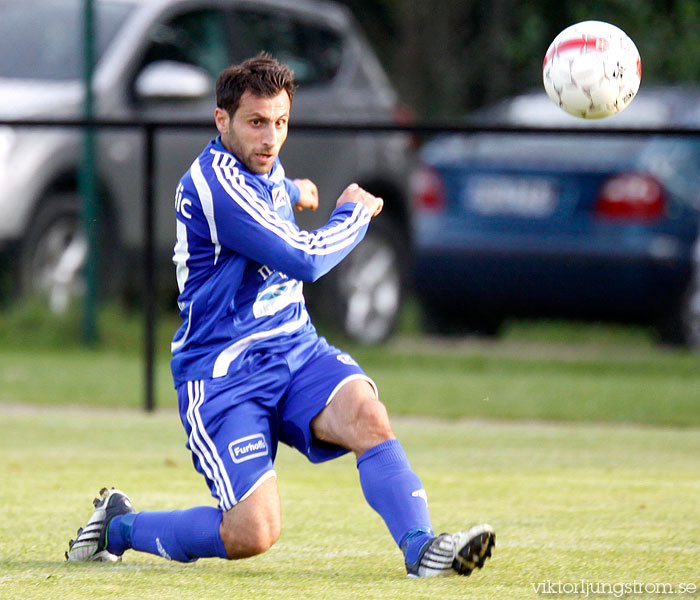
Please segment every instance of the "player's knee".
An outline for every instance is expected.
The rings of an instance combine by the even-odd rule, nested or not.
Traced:
[[[356,401],[353,414],[353,427],[361,431],[371,432],[376,436],[386,438],[393,437],[393,434],[387,410],[383,403],[379,401],[375,396],[371,398],[361,398]]]
[[[248,533],[245,538],[245,549],[244,554],[247,556],[255,556],[263,553],[270,549],[279,538],[281,531],[279,525],[267,524],[267,526]]]
[[[220,534],[229,559],[248,558],[265,552],[276,542],[280,535],[281,529],[281,514],[279,497],[276,480],[273,476],[262,482],[253,493],[229,510],[224,513],[220,528]]]
[[[252,557],[263,553],[270,549],[279,538],[281,531],[281,525],[278,519],[255,523],[249,523],[246,528],[242,528],[222,525],[221,535],[229,559],[238,559]]]
[[[378,399],[373,387],[365,381],[356,380],[348,383],[342,387],[332,401],[312,423],[312,431],[318,439],[340,445],[352,451],[358,456],[370,448],[382,442],[395,437],[393,433],[386,408]]]
[[[358,456],[378,444],[395,437],[391,425],[386,407],[374,396],[370,398],[358,398],[354,401],[348,422],[346,424],[346,433],[348,441],[348,447]]]

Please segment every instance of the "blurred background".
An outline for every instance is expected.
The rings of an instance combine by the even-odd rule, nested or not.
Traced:
[[[539,86],[544,53],[555,36],[568,25],[585,20],[608,21],[623,29],[636,43],[642,56],[644,84],[695,82],[700,81],[700,67],[697,60],[700,50],[700,8],[695,0],[683,0],[662,2],[625,0],[580,2],[535,0],[528,2],[509,0],[440,0],[428,3],[415,0],[349,0],[344,2],[351,10],[372,42],[402,96],[422,118],[440,117],[461,118],[467,112],[505,97]]]
[[[264,49],[294,68],[300,87],[293,106],[291,135],[281,157],[289,176],[315,179],[327,210],[298,217],[301,228],[320,227],[341,190],[353,180],[386,199],[386,208],[360,247],[322,283],[304,288],[311,311],[322,331],[359,347],[422,339],[436,344],[459,340],[544,339],[567,343],[597,335],[637,346],[691,350],[700,348],[700,287],[698,237],[700,202],[700,5],[693,0],[564,2],[371,0],[332,2],[308,0],[167,0],[147,2],[132,0],[0,0],[0,334],[10,345],[106,345],[140,349],[146,292],[157,291],[157,349],[167,361],[167,343],[177,324],[175,276],[170,260],[174,238],[173,195],[178,179],[213,134],[213,82],[220,69]],[[548,100],[542,87],[542,60],[551,40],[566,26],[587,19],[610,21],[633,38],[641,54],[643,77],[639,95],[622,114],[595,123],[568,116]],[[478,131],[478,127],[574,127],[579,131],[567,135]],[[91,142],[78,127],[31,126],[51,119],[79,120],[87,117],[98,120]],[[658,135],[596,135],[595,127],[658,129]],[[144,251],[150,218],[155,270],[144,273]],[[95,333],[85,334],[85,302],[91,302]],[[152,135],[154,165],[148,166],[147,135]],[[92,8],[93,26],[85,30],[86,6]],[[439,135],[418,127],[439,123]],[[91,94],[85,95],[85,78],[92,80]],[[147,132],[142,123],[158,123]]]

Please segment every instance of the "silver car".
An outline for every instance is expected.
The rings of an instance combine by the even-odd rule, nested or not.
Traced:
[[[173,195],[177,180],[215,132],[213,121],[215,76],[225,67],[265,49],[294,69],[299,86],[292,108],[291,134],[281,155],[288,176],[312,178],[319,187],[322,208],[316,213],[300,213],[299,226],[310,230],[324,223],[342,189],[353,180],[385,199],[385,214],[375,222],[363,244],[334,272],[306,292],[311,311],[327,322],[337,324],[350,338],[369,343],[384,340],[394,328],[401,301],[407,251],[407,208],[404,190],[410,147],[406,135],[394,133],[294,131],[294,123],[394,123],[402,112],[383,70],[345,8],[331,3],[303,0],[95,0],[95,117],[113,121],[137,119],[171,123],[212,122],[211,128],[163,129],[156,135],[156,245],[160,268],[160,288],[176,292],[170,261],[174,237]],[[59,312],[83,291],[87,246],[80,227],[78,186],[83,134],[77,128],[5,126],[0,126],[0,251],[23,293],[40,293]],[[0,0],[0,120],[37,119],[80,119],[83,115],[81,0]],[[101,290],[120,293],[137,283],[142,245],[144,187],[143,134],[139,129],[98,128],[96,160]]]

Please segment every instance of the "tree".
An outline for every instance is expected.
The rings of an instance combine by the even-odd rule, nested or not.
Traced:
[[[542,59],[551,41],[565,26],[588,19],[608,21],[624,29],[640,49],[644,73],[643,84],[657,83],[700,82],[700,3],[695,0],[598,0],[587,2],[560,0],[433,0],[345,0],[375,47],[404,101],[423,119],[459,118],[470,110],[506,96],[541,86]]]

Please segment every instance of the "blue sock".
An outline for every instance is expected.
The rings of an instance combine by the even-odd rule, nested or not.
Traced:
[[[422,527],[418,527],[411,530],[403,537],[400,543],[400,547],[404,554],[406,563],[415,564],[419,558],[420,552],[423,546],[431,541],[434,536],[433,531]]]
[[[361,486],[367,502],[384,520],[394,540],[404,553],[408,562],[414,562],[422,545],[434,536],[427,504],[427,497],[419,477],[414,473],[399,441],[394,439],[383,442],[362,454],[357,460]]]
[[[107,550],[119,556],[128,548],[162,556],[167,559],[182,562],[191,562],[199,558],[212,557],[227,558],[226,550],[219,534],[219,529],[223,514],[221,510],[211,507],[202,506],[185,510],[165,511],[145,511],[137,513],[130,513],[116,517],[109,523]]]
[[[137,513],[132,512],[115,517],[109,522],[107,533],[107,550],[113,554],[121,556],[125,550],[131,548],[131,531],[132,525]]]

